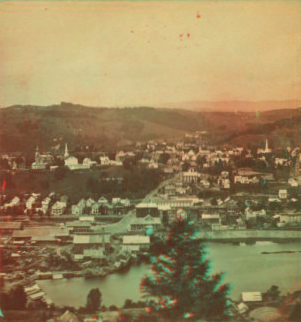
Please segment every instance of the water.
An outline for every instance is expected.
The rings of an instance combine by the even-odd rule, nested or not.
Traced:
[[[295,243],[279,244],[268,242],[258,242],[254,245],[235,246],[231,244],[221,244],[211,243],[207,244],[208,256],[212,261],[212,273],[217,272],[225,272],[225,277],[224,281],[231,284],[232,288],[231,292],[231,296],[234,300],[238,299],[242,291],[259,291],[264,292],[272,285],[277,285],[284,294],[290,291],[301,289],[301,253],[267,254],[261,254],[261,252],[301,251],[301,243]],[[87,295],[92,288],[98,287],[102,293],[103,304],[107,306],[114,305],[121,307],[126,299],[139,300],[141,295],[139,288],[140,281],[146,272],[149,266],[145,264],[138,266],[133,266],[127,273],[113,274],[103,278],[98,278],[90,279],[78,278],[58,280],[49,280],[37,281],[40,286],[52,300],[56,305],[71,305],[77,307],[85,305]]]

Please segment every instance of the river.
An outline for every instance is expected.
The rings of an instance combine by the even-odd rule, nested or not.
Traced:
[[[259,291],[264,292],[272,285],[278,285],[281,291],[285,294],[289,291],[301,289],[301,253],[262,254],[262,252],[297,251],[301,251],[301,243],[299,242],[280,244],[269,242],[258,242],[254,245],[245,245],[235,246],[231,244],[209,243],[207,245],[208,257],[211,259],[212,265],[211,273],[224,271],[225,275],[224,281],[231,284],[231,298],[237,301],[242,291]],[[139,290],[139,285],[142,278],[147,271],[148,267],[145,263],[141,265],[131,267],[127,272],[109,275],[103,278],[95,278],[91,279],[77,278],[57,280],[44,280],[38,281],[38,285],[42,288],[55,304],[60,305],[69,305],[77,307],[85,305],[87,295],[92,288],[98,287],[102,293],[103,304],[107,306],[113,305],[122,306],[127,298],[132,299],[136,301],[140,299],[141,294]]]

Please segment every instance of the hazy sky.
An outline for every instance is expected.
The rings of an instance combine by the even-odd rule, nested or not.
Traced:
[[[221,1],[213,1],[109,2],[68,1],[64,2],[24,1],[0,2],[0,106],[19,104],[49,105],[63,101],[95,106],[158,106],[168,102],[199,100],[219,101],[224,100],[268,100],[301,99],[301,2],[292,0],[278,1]]]

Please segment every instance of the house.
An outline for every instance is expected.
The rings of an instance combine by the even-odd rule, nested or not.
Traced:
[[[223,188],[226,189],[230,189],[230,180],[231,179],[228,178],[224,179],[223,184]]]
[[[202,187],[207,189],[210,188],[210,182],[206,180],[204,180],[204,179],[200,181],[200,184]]]
[[[301,214],[300,212],[298,213],[286,213],[280,214],[280,222],[283,223],[301,223]]]
[[[136,206],[136,214],[137,218],[143,218],[148,215],[152,216],[153,217],[159,217],[159,213],[158,206],[154,203],[141,203],[137,205]]]
[[[275,165],[282,165],[282,166],[286,165],[288,160],[283,158],[275,158]]]
[[[78,216],[82,215],[85,209],[85,200],[83,201],[82,202],[83,198],[82,200],[77,203],[79,204],[73,205],[72,204],[71,211],[72,215],[74,215]]]
[[[79,217],[79,221],[83,222],[87,222],[94,223],[95,221],[95,217],[90,215],[85,215],[87,216],[81,216]]]
[[[120,201],[111,205],[112,209],[111,207],[113,213],[111,214],[116,215],[120,215],[124,214],[128,211],[128,207],[127,207]]]
[[[157,206],[164,205],[168,205],[172,208],[177,208],[190,207],[197,203],[202,202],[202,200],[196,197],[192,197],[171,197],[165,200],[163,200],[157,201]]]
[[[46,197],[43,201],[42,199],[41,205],[41,209],[44,214],[46,214],[49,208],[51,202],[51,198],[50,197]]]
[[[201,217],[201,221],[203,225],[208,225],[219,224],[221,223],[221,219],[219,214],[202,214]]]
[[[287,199],[287,190],[286,189],[283,189],[279,190],[279,199]]]
[[[114,204],[119,203],[121,199],[122,198],[112,198],[112,202],[110,203]]]
[[[64,163],[65,161],[65,166],[66,166],[70,169],[72,170],[73,169],[77,168],[78,164],[78,159],[75,157],[71,156],[69,157],[66,159],[65,159]]]
[[[73,248],[75,259],[96,258],[101,259],[105,258],[105,254],[106,250],[110,244],[110,233],[103,233],[101,234],[94,234],[84,235],[82,234],[73,236],[73,243],[74,247]],[[76,256],[77,255],[82,255],[80,256]]]
[[[58,201],[54,203],[51,209],[51,214],[54,216],[58,216],[62,215],[65,211],[67,206],[67,203],[63,201]]]
[[[86,207],[88,207],[88,208],[92,207],[92,206],[95,202],[96,201],[91,198],[89,198],[86,202]]]
[[[176,191],[176,186],[172,184],[169,184],[164,187],[165,194],[172,195],[174,195]]]
[[[288,180],[288,184],[292,187],[297,187],[298,185],[298,183],[295,179],[291,178]]]
[[[200,175],[198,172],[190,171],[186,172],[183,172],[181,176],[181,179],[183,183],[191,183],[199,181]]]
[[[131,206],[131,202],[130,199],[126,198],[127,199],[120,199],[120,203],[124,205],[126,207],[130,207]]]
[[[32,170],[42,170],[47,168],[45,167],[52,165],[53,161],[54,163],[54,158],[52,154],[50,153],[46,153],[42,154],[39,152],[39,148],[37,146],[35,154],[35,162],[33,162],[31,166]]]
[[[20,205],[20,198],[16,196],[8,203],[4,204],[4,206],[5,208],[16,207]]]
[[[104,166],[110,165],[111,161],[108,156],[101,156],[99,157],[100,163],[103,167]]]
[[[32,193],[28,200],[26,202],[25,206],[27,210],[30,209],[32,209],[39,195],[39,194]]]
[[[221,173],[221,177],[224,178],[228,178],[229,176],[229,172],[227,171],[222,171]]]
[[[99,204],[103,205],[104,204],[108,204],[109,203],[108,199],[103,196],[99,198],[97,202]]]
[[[50,243],[57,242],[59,239],[66,242],[69,238],[70,234],[68,229],[64,228],[53,227],[49,227],[29,228],[28,227],[24,230],[14,230],[12,237],[13,241],[20,241],[25,240],[23,241],[42,242],[46,243],[48,242],[52,242]]]
[[[91,210],[91,214],[94,215],[99,215],[100,213],[101,205],[97,202],[96,202],[92,205]]]
[[[83,161],[83,167],[89,168],[93,165],[97,165],[97,162],[96,161],[92,161],[90,158],[85,158]]]
[[[92,223],[87,221],[74,221],[70,222],[67,222],[66,224],[66,228],[69,230],[70,234],[85,233],[92,233],[93,231],[92,227]]]
[[[247,220],[249,222],[256,222],[258,217],[263,216],[267,215],[266,214],[266,210],[263,209],[259,211],[252,211],[248,206],[245,210],[246,221]]]
[[[156,230],[160,229],[162,225],[161,220],[160,218],[155,218],[150,215],[147,215],[147,216],[143,218],[139,217],[132,221],[128,229],[130,230],[128,231],[145,231],[149,228]]]
[[[244,303],[257,302],[262,302],[262,293],[260,292],[243,292],[242,295],[242,300]]]
[[[148,251],[150,247],[150,238],[149,236],[133,235],[125,235],[127,236],[123,236],[123,249],[125,249],[131,252],[146,251]]]
[[[46,322],[80,322],[80,320],[74,313],[67,310],[66,312],[59,317],[56,317],[49,320]]]
[[[123,162],[124,158],[125,160],[126,155],[127,154],[122,151],[121,151],[117,153],[115,157],[115,160],[118,162]]]

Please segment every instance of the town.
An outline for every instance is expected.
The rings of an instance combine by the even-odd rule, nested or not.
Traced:
[[[289,146],[285,148],[270,147],[268,139],[263,138],[262,145],[255,148],[210,145],[208,140],[209,132],[193,132],[176,141],[152,140],[145,143],[137,142],[129,149],[110,153],[108,151],[76,154],[69,150],[67,141],[56,154],[42,151],[38,147],[33,151],[34,161],[27,168],[25,157],[20,153],[1,154],[1,170],[2,182],[0,207],[1,225],[1,282],[6,293],[17,285],[23,287],[29,304],[33,307],[49,307],[57,303],[39,285],[39,280],[57,280],[83,277],[85,278],[102,277],[124,271],[141,262],[147,262],[152,251],[154,241],[165,239],[167,227],[179,217],[187,219],[196,229],[198,238],[212,242],[253,245],[260,241],[288,242],[301,240],[301,200],[300,193],[301,177],[300,172],[301,148]],[[17,177],[34,175],[35,180],[46,174],[57,176],[58,182],[63,182],[66,176],[83,176],[90,174],[99,179],[92,180],[88,178],[86,188],[82,195],[56,191],[49,191],[50,187],[41,185],[41,189],[31,191],[17,184]],[[243,320],[252,307],[258,309],[264,305],[263,290],[259,292],[242,292],[242,298],[233,305],[233,314]],[[152,182],[146,185],[148,190],[142,197],[129,182],[138,172],[150,174]]]

